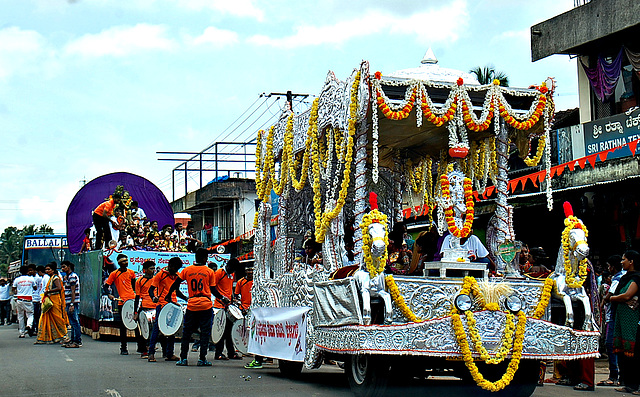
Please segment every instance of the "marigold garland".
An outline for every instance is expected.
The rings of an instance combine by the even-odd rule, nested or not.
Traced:
[[[518,321],[515,327],[515,339],[512,346],[512,357],[505,373],[500,380],[493,382],[486,380],[479,371],[474,361],[464,327],[458,310],[454,307],[451,312],[452,326],[462,353],[463,359],[477,385],[492,392],[501,390],[510,384],[518,368],[522,353],[525,328],[526,324],[526,316],[521,310],[517,313]],[[513,315],[508,313],[501,347],[495,358],[491,358],[482,344],[481,339],[475,327],[475,320],[471,311],[466,311],[467,325],[474,347],[484,361],[491,364],[503,361],[511,350],[510,341],[513,335]],[[499,306],[494,302],[486,303],[476,280],[472,277],[465,277],[460,294],[474,296],[479,306],[485,310],[499,310]]]
[[[423,320],[417,317],[413,312],[407,305],[403,298],[395,281],[392,274],[390,274],[385,276],[385,280],[387,288],[394,302],[402,314],[411,322],[422,322]]]
[[[358,91],[360,81],[361,71],[359,70],[356,74],[351,89],[351,98],[349,111],[347,151],[344,157],[344,168],[341,188],[334,208],[330,211],[323,213],[321,207],[320,171],[318,151],[318,140],[316,136],[315,150],[313,154],[313,162],[312,169],[314,173],[314,182],[313,186],[314,196],[315,230],[315,237],[317,242],[323,242],[331,221],[336,218],[342,209],[346,200],[347,190],[350,182],[351,166],[353,158],[353,144],[355,133],[357,119]]]
[[[573,215],[570,215],[564,219],[565,228],[562,233],[562,241],[564,265],[566,275],[565,277],[568,288],[581,288],[587,276],[587,265],[588,263],[587,258],[582,259],[579,264],[577,274],[575,274],[572,268],[570,258],[570,253],[573,248],[569,245],[569,235],[571,230],[575,228],[579,228],[583,230],[585,234],[585,240],[588,236],[588,231],[586,227],[578,218]]]
[[[540,299],[532,316],[532,318],[539,319],[544,315],[547,307],[549,303],[550,297],[552,291],[555,286],[555,282],[554,279],[546,278],[541,293]]]
[[[528,156],[524,159],[525,164],[530,167],[538,165],[544,153],[545,146],[546,142],[546,137],[547,136],[543,135],[539,138],[535,156],[532,158]]]
[[[301,169],[301,175],[299,180],[296,179],[296,165],[294,161],[290,162],[290,168],[289,172],[291,180],[292,186],[298,191],[302,190],[305,186],[308,175],[311,147],[313,141],[313,137],[317,135],[317,128],[318,108],[319,98],[316,98],[313,102],[310,113],[308,130],[307,131],[307,136]]]
[[[451,203],[445,210],[445,219],[449,230],[453,236],[460,238],[465,238],[470,234],[474,217],[474,209],[473,192],[471,180],[465,177],[463,182],[465,203],[466,207],[465,220],[462,228],[460,230],[457,226],[454,219],[453,204]],[[450,200],[450,183],[446,174],[441,175],[441,183],[442,197],[446,200]]]

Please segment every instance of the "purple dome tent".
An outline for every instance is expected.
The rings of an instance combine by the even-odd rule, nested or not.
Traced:
[[[146,213],[148,220],[156,220],[160,226],[174,223],[172,208],[161,190],[148,180],[140,176],[124,172],[118,172],[104,175],[94,179],[81,188],[75,195],[68,208],[66,218],[68,244],[70,252],[77,253],[81,250],[84,234],[84,230],[92,226],[92,211],[115,191],[116,186],[121,185],[129,192],[132,197]]]

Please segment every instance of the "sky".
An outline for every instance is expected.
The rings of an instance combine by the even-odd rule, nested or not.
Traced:
[[[233,0],[0,0],[0,227],[49,224],[58,233],[64,233],[67,207],[84,182],[108,173],[124,171],[140,175],[155,183],[172,200],[172,171],[176,162],[160,161],[158,151],[199,152],[217,140],[245,142],[253,138],[260,123],[236,126],[251,114],[252,104],[261,104],[260,93],[286,92],[318,94],[330,70],[343,81],[362,60],[370,61],[370,71],[390,72],[418,66],[428,48],[432,48],[441,66],[467,72],[475,66],[491,65],[509,75],[511,87],[527,87],[553,77],[557,80],[556,107],[561,110],[578,106],[576,62],[565,55],[556,55],[531,63],[529,27],[572,8],[574,0],[539,0],[532,2],[507,0],[395,1],[355,0],[345,1]],[[184,196],[184,182],[177,176],[175,198]],[[269,109],[264,117],[277,115],[282,100]],[[197,176],[188,181],[187,190],[197,189]]]

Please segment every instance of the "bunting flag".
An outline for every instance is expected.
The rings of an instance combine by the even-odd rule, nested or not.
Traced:
[[[555,166],[550,168],[551,178],[561,175],[566,167],[573,172],[577,164],[582,170],[586,166],[587,162],[594,168],[598,159],[602,162],[606,161],[608,155],[619,149],[627,147],[631,150],[632,155],[635,156],[640,139],[638,139],[621,146],[596,153]],[[513,193],[517,190],[519,185],[522,185],[521,189],[524,190],[528,181],[531,181],[533,185],[537,188],[539,183],[546,179],[546,170],[542,170],[537,172],[513,179],[508,182],[508,190]],[[485,188],[482,199],[486,199],[492,196],[495,190],[495,186],[490,186]],[[473,192],[477,202],[480,201],[480,196],[477,192]]]

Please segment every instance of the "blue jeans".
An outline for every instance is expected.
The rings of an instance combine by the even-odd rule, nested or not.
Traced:
[[[158,324],[158,317],[161,310],[162,306],[158,305],[156,308],[156,317],[153,324],[153,329],[150,337],[148,353],[150,354],[155,354],[156,348],[156,344],[160,338],[160,343],[165,357],[172,357],[174,354],[174,350],[175,336],[173,335],[169,336],[165,339],[164,335],[161,335]]]
[[[608,358],[609,364],[609,379],[617,380],[619,375],[618,364],[618,358],[617,354],[613,353],[613,341],[615,321],[610,321],[606,323],[605,347]]]
[[[70,339],[72,343],[81,344],[81,329],[78,315],[79,307],[79,303],[68,303],[66,308],[69,322],[71,327],[71,335]],[[70,310],[71,307],[75,307],[73,311]]]
[[[185,315],[180,355],[181,359],[187,359],[190,341],[192,333],[198,328],[200,329],[200,360],[205,361],[212,328],[213,314],[213,308],[200,311],[193,311],[187,310]]]

